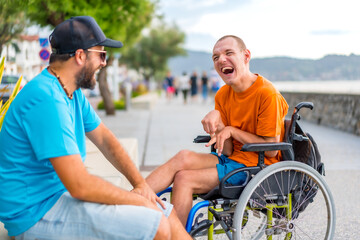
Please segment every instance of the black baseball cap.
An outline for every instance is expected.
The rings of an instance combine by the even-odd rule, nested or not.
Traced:
[[[52,53],[58,54],[75,53],[77,49],[87,49],[96,46],[102,46],[114,48],[120,48],[123,46],[122,42],[106,38],[105,34],[103,32],[93,17],[87,16],[76,16],[64,21],[55,27],[54,31],[50,34],[49,39],[52,49]]]

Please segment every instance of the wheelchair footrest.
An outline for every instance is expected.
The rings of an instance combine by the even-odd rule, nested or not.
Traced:
[[[195,224],[194,225],[191,230],[189,234],[193,237],[194,236],[198,233],[203,231],[209,228],[213,223],[213,222],[207,219],[205,219],[200,222]]]

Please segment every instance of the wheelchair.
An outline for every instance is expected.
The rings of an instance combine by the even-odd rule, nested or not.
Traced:
[[[270,240],[275,239],[330,239],[334,238],[336,217],[334,201],[329,188],[321,175],[325,175],[324,165],[320,164],[317,169],[299,161],[301,154],[296,144],[303,141],[310,141],[306,134],[302,130],[298,122],[300,118],[299,112],[301,108],[313,109],[313,104],[309,102],[301,102],[295,108],[291,118],[285,120],[285,136],[283,142],[277,143],[244,144],[241,151],[258,152],[258,165],[254,167],[248,167],[237,169],[227,174],[221,181],[219,185],[206,194],[194,195],[195,204],[189,214],[186,225],[186,229],[194,239],[249,239],[253,240],[264,239]],[[265,151],[272,151],[279,150],[282,154],[282,161],[268,166],[264,165]],[[242,185],[234,186],[226,184],[227,179],[241,172],[246,173],[246,181]],[[159,197],[166,196],[164,200],[171,200],[171,187],[157,194]],[[210,136],[198,136],[193,142],[206,142],[210,141]]]

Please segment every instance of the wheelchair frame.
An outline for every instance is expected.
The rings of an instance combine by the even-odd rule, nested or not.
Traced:
[[[221,180],[219,185],[206,194],[200,195],[194,195],[194,200],[199,198],[203,200],[195,204],[189,214],[185,228],[194,238],[205,236],[209,239],[214,239],[214,236],[220,235],[225,236],[229,239],[250,239],[255,240],[264,238],[268,240],[277,239],[297,239],[303,235],[310,239],[332,239],[335,232],[336,213],[333,198],[329,188],[321,175],[325,173],[323,167],[318,171],[306,164],[296,161],[293,146],[293,141],[308,141],[307,137],[296,133],[295,129],[299,127],[297,122],[300,118],[299,112],[302,107],[313,109],[313,104],[309,102],[301,102],[295,108],[290,120],[286,120],[288,125],[285,133],[284,142],[277,143],[243,144],[242,151],[258,152],[258,165],[254,167],[248,167],[237,169],[229,173]],[[284,160],[269,166],[264,165],[265,151],[282,150]],[[245,172],[247,176],[245,183],[239,186],[226,186],[226,180],[238,172]],[[309,221],[310,227],[301,221],[305,215],[305,211],[313,211],[324,219],[319,219],[319,224],[310,216],[303,221]],[[193,142],[209,142],[209,136],[198,136]],[[315,238],[311,238],[308,228],[316,228],[316,224],[318,225]],[[158,197],[170,192],[170,199],[172,189],[170,187],[158,193]],[[199,209],[207,208],[207,219],[203,219],[203,213],[199,213]],[[307,207],[315,204],[324,205],[324,209],[310,208]],[[301,199],[300,203],[295,200]],[[222,229],[217,229],[218,225]]]

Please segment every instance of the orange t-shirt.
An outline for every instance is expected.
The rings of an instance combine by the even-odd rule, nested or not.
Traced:
[[[215,97],[215,109],[220,111],[223,123],[227,126],[232,126],[241,129],[241,130],[265,137],[276,137],[280,134],[281,142],[284,134],[284,120],[288,110],[288,105],[286,101],[277,89],[273,85],[271,82],[259,75],[257,79],[248,89],[243,92],[237,93],[228,85],[223,86],[217,93]],[[258,154],[254,152],[244,152],[240,151],[243,144],[234,139],[233,142],[233,153],[228,157],[231,159],[244,164],[249,167],[252,166],[256,166],[258,162]],[[265,164],[268,165],[280,161],[280,153],[275,157],[271,158],[265,157]]]

